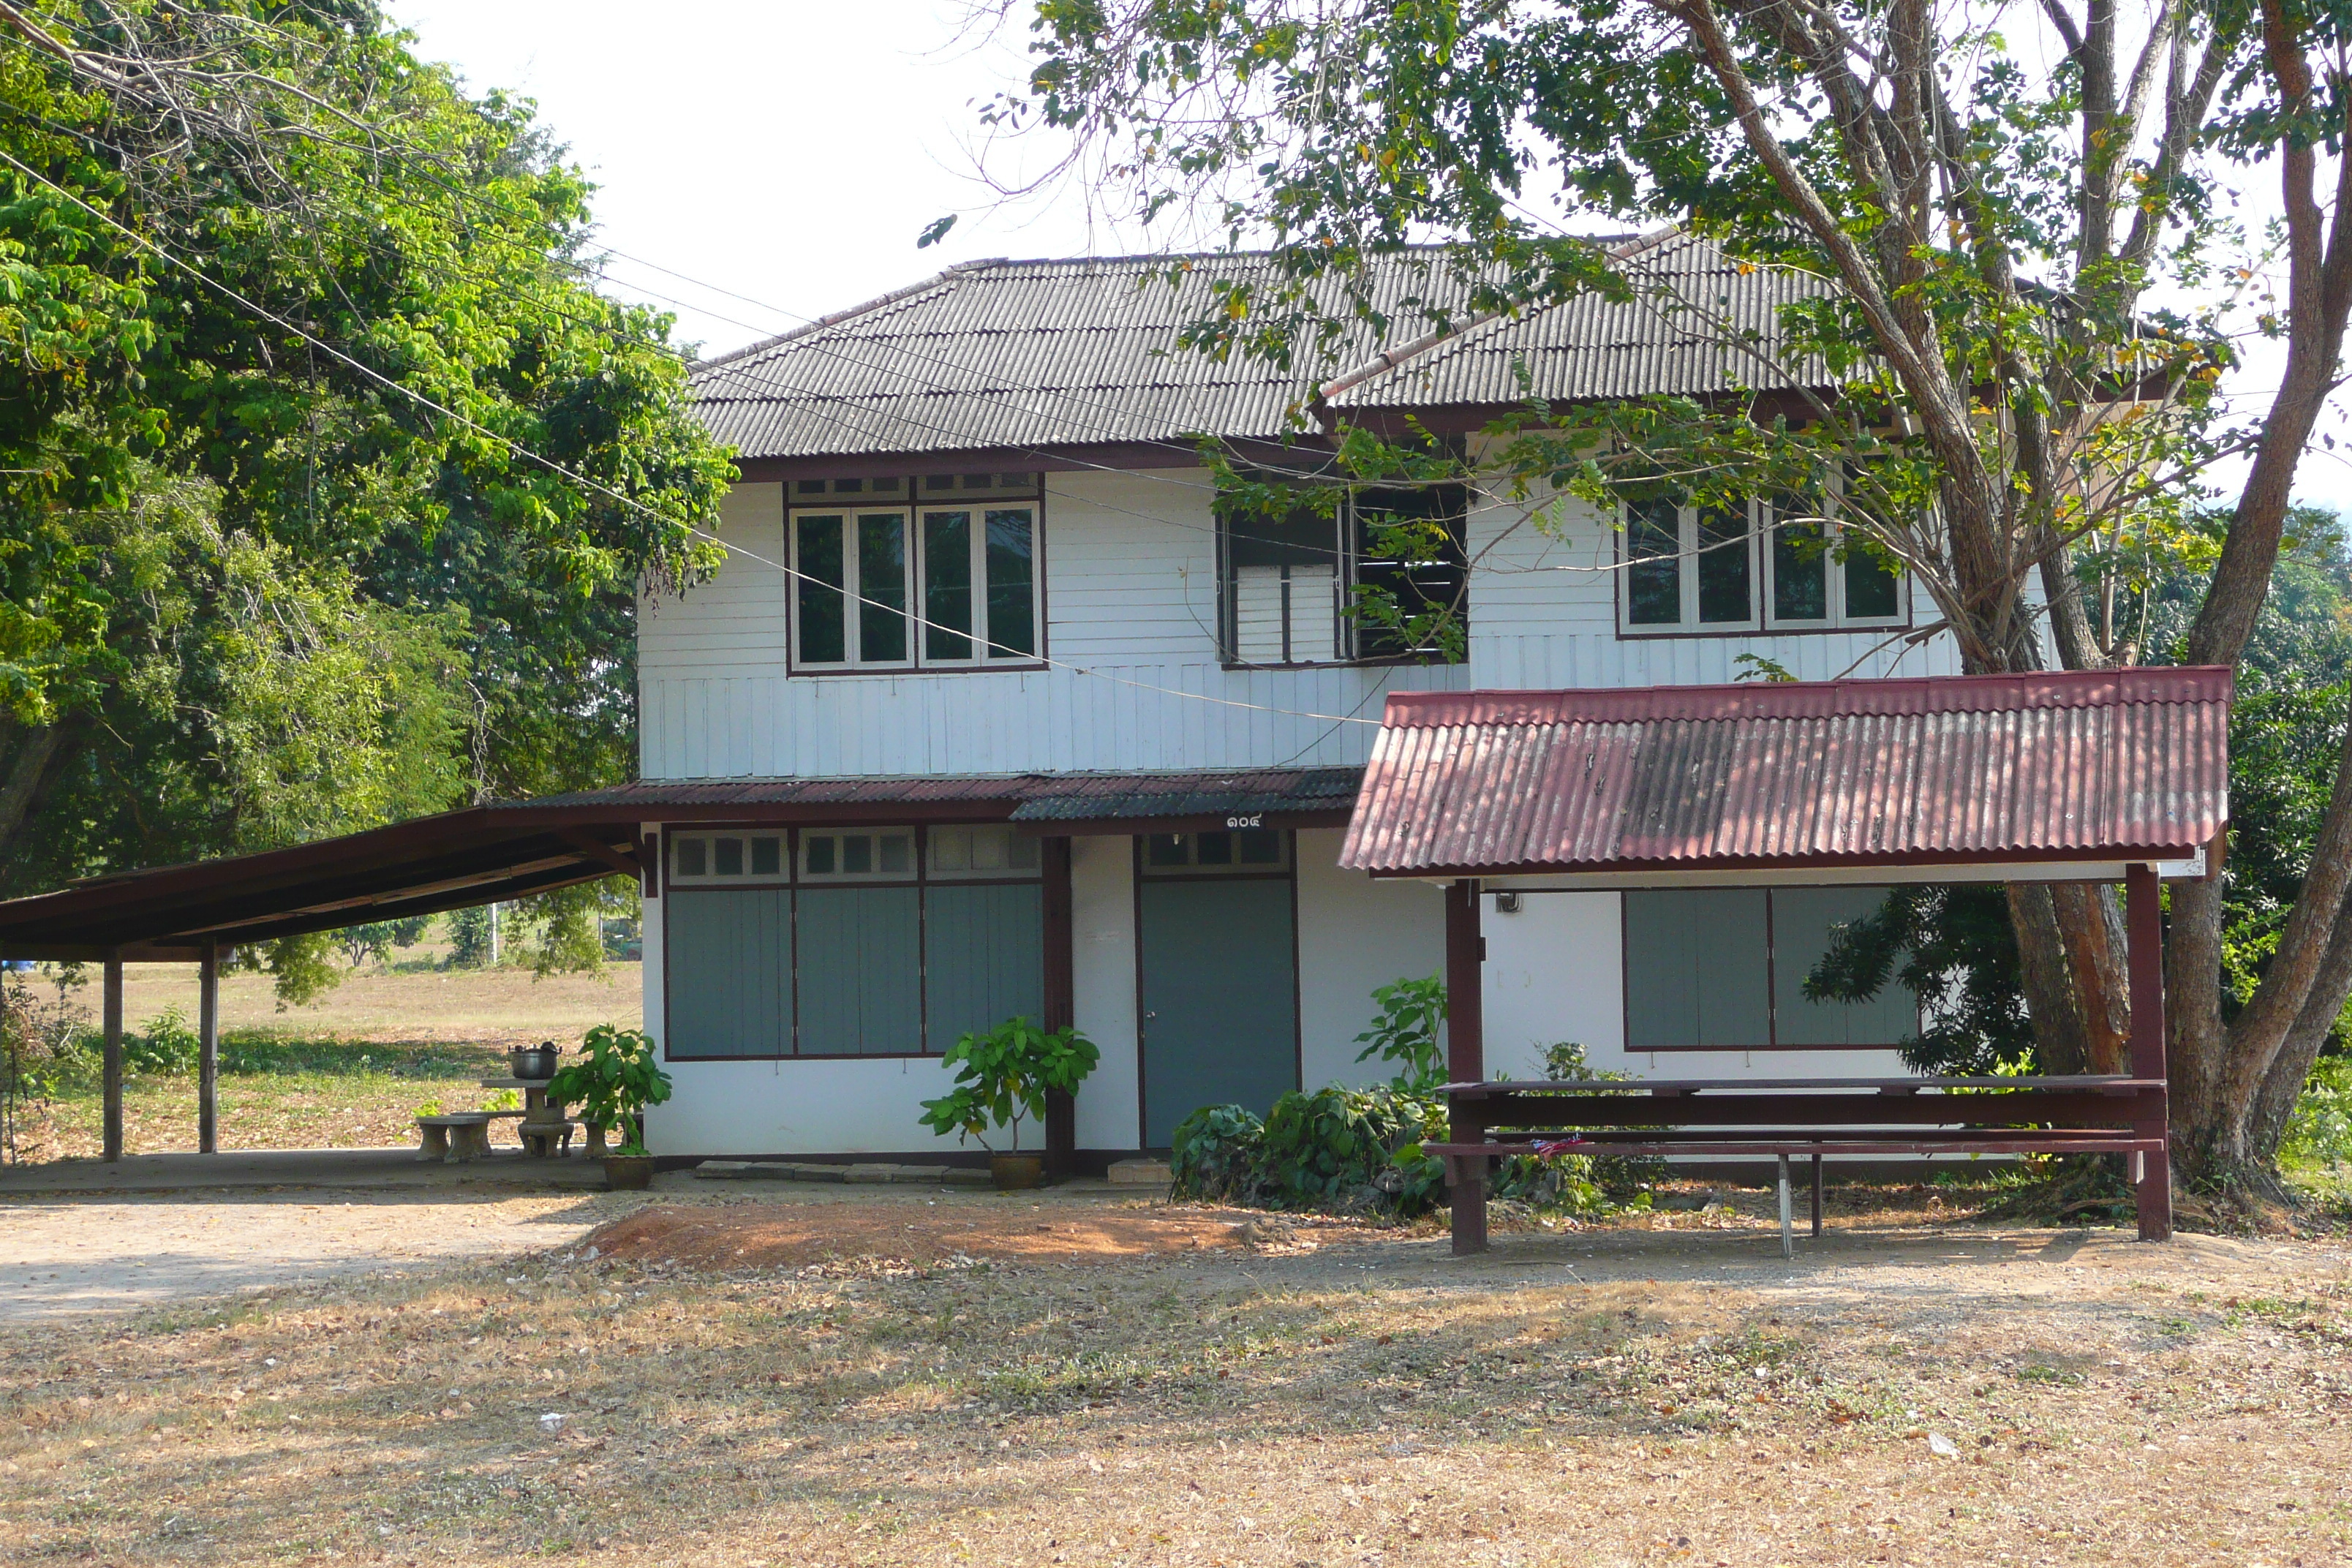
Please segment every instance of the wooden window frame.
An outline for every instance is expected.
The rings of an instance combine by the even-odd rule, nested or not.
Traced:
[[[1738,621],[1698,622],[1698,510],[1686,501],[1677,504],[1677,561],[1682,566],[1678,586],[1683,617],[1673,623],[1633,623],[1629,585],[1633,521],[1627,502],[1619,503],[1614,529],[1614,611],[1617,637],[1622,641],[1699,637],[1811,636],[1908,630],[1915,623],[1911,578],[1898,568],[1894,572],[1898,610],[1890,617],[1853,616],[1846,613],[1847,573],[1835,553],[1842,529],[1833,497],[1824,518],[1824,569],[1827,616],[1821,619],[1782,619],[1771,614],[1776,592],[1773,508],[1770,502],[1755,499],[1745,502],[1749,525],[1740,547],[1748,557],[1749,616]]]

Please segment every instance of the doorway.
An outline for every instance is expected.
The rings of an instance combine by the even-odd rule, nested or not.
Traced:
[[[1138,942],[1143,1140],[1145,1148],[1166,1149],[1179,1122],[1201,1107],[1233,1103],[1263,1116],[1279,1096],[1299,1087],[1294,888],[1290,834],[1267,828],[1150,836],[1138,840]]]

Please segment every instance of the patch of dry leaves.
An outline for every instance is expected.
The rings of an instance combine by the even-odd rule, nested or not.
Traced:
[[[2352,1456],[2352,1294],[2312,1256],[2283,1255],[2252,1291],[2241,1269],[2225,1292],[2182,1251],[2150,1248],[2050,1294],[2004,1290],[1999,1273],[1927,1275],[1890,1289],[1862,1262],[1804,1289],[1633,1279],[1579,1284],[1554,1267],[1447,1270],[1427,1242],[1388,1241],[1286,1258],[1215,1249],[1068,1263],[886,1259],[876,1207],[839,1203],[831,1262],[703,1272],[573,1255],[316,1289],[96,1331],[21,1331],[0,1340],[0,1535],[19,1561],[513,1560],[594,1549],[604,1562],[678,1563],[1672,1563],[2068,1562],[2335,1563],[2352,1552],[2342,1477]]]

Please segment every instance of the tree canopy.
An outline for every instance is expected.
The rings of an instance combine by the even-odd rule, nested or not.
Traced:
[[[52,0],[0,6],[0,889],[21,893],[78,875],[285,844],[467,802],[619,782],[635,765],[634,599],[641,583],[677,586],[709,571],[716,547],[692,531],[713,517],[731,469],[688,413],[683,362],[664,318],[596,291],[588,184],[518,100],[467,92],[362,0]]]

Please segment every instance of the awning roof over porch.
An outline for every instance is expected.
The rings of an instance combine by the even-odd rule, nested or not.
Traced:
[[[53,892],[0,902],[0,958],[195,960],[209,942],[225,947],[494,902],[620,874],[641,874],[645,824],[848,825],[925,821],[1017,821],[1042,834],[1129,833],[1220,826],[1232,815],[1257,816],[1265,826],[1340,826],[1362,771],[1350,767],[1169,773],[643,782],[608,790],[519,802],[494,803],[282,849],[92,879]]]
[[[2051,876],[2104,876],[2126,861],[2192,861],[2227,824],[2227,722],[2232,679],[2227,668],[2140,668],[2098,672],[1622,689],[1392,693],[1353,815],[1340,864],[1381,876],[1499,877],[1554,874],[1622,885],[1764,872],[1939,881],[1968,866]]]

